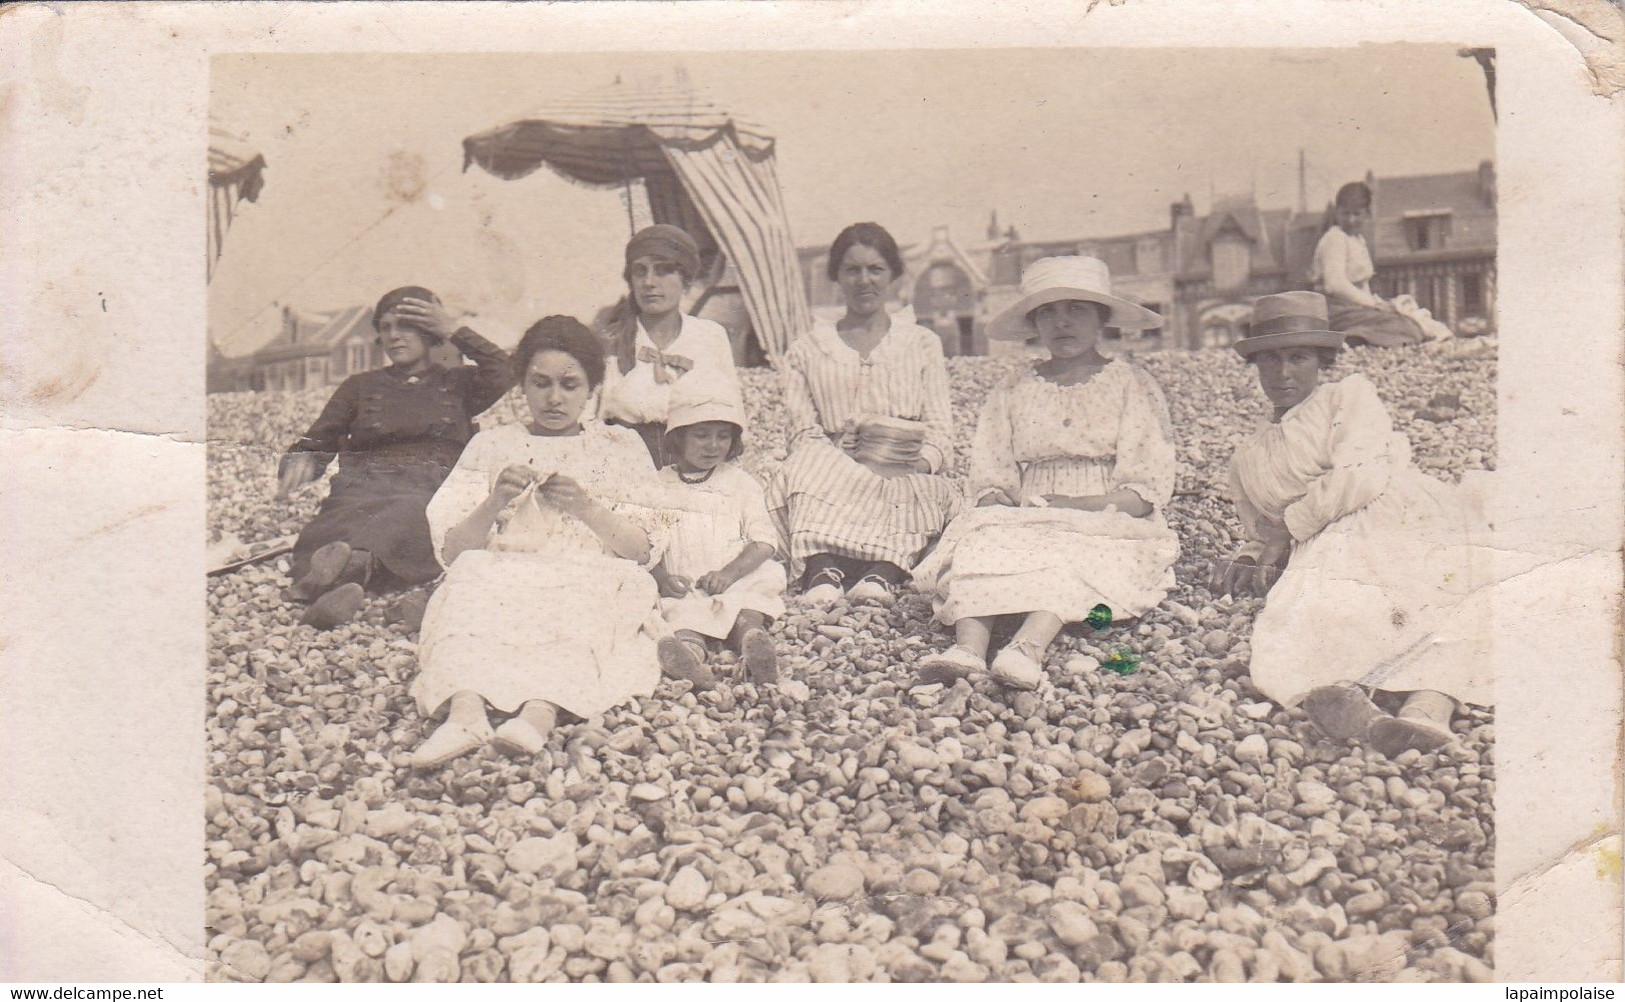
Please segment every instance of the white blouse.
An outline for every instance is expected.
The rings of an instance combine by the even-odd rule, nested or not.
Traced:
[[[1370,379],[1357,373],[1336,382],[1321,384],[1304,400],[1285,413],[1279,423],[1267,423],[1232,456],[1229,487],[1248,540],[1240,555],[1258,557],[1269,526],[1285,526],[1298,543],[1310,539],[1331,523],[1370,504],[1387,489],[1391,475],[1408,467],[1412,458],[1408,438],[1393,429],[1390,417]]]
[[[447,534],[485,501],[503,470],[515,464],[532,466],[543,479],[556,473],[568,476],[612,510],[635,521],[651,535],[651,565],[660,558],[665,534],[665,489],[660,485],[648,451],[635,431],[588,421],[575,436],[540,436],[517,424],[501,425],[479,433],[468,443],[458,462],[429,503],[426,514],[436,558],[445,566],[444,547]],[[575,550],[607,552],[600,538],[581,521],[537,500],[534,492],[511,505],[487,538],[487,548],[493,551],[557,552]]]
[[[789,347],[782,369],[785,405],[789,422],[787,447],[792,451],[806,439],[837,439],[848,425],[873,415],[922,421],[926,426],[921,452],[931,473],[941,472],[951,454],[952,422],[946,366],[940,338],[928,328],[893,320],[890,330],[868,354],[861,354],[842,340],[833,321],[822,320]]]
[[[1309,271],[1309,280],[1324,286],[1337,283],[1340,278],[1362,291],[1369,292],[1368,282],[1374,276],[1375,270],[1368,246],[1362,235],[1351,235],[1335,224],[1323,234],[1316,247]]]
[[[599,414],[601,418],[631,424],[666,421],[672,387],[676,380],[699,374],[700,378],[723,380],[738,395],[738,378],[727,330],[713,321],[683,315],[678,335],[664,350],[657,348],[641,321],[637,321],[635,345],[639,358],[629,371],[622,375],[614,358],[609,358]],[[669,381],[661,382],[656,372],[664,369]]]
[[[971,499],[978,500],[994,489],[1003,489],[1014,501],[1044,495],[1089,496],[1127,488],[1158,509],[1166,505],[1173,494],[1176,467],[1168,407],[1160,387],[1149,374],[1123,359],[1115,359],[1087,381],[1069,386],[1055,384],[1029,369],[995,389],[984,403],[973,442],[970,469]]]

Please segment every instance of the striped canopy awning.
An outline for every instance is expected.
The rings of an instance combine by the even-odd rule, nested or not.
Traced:
[[[776,362],[791,341],[810,325],[810,314],[776,176],[774,138],[760,126],[680,86],[655,90],[617,86],[543,106],[517,120],[464,139],[465,165],[476,164],[497,177],[517,180],[544,165],[578,183],[608,187],[643,179],[654,220],[687,228],[710,257],[719,249],[735,265],[754,332],[769,358]]]
[[[208,152],[209,212],[207,223],[207,274],[211,279],[213,269],[221,253],[225,236],[235,217],[238,203],[242,200],[255,201],[263,188],[266,163],[264,157],[240,136],[211,121]]]

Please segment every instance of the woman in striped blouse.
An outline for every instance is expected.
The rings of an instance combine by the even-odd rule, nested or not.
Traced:
[[[942,474],[951,454],[951,417],[946,368],[939,338],[927,328],[893,321],[884,308],[887,290],[904,272],[894,238],[876,223],[858,223],[844,229],[831,246],[828,277],[839,284],[846,301],[846,314],[836,322],[821,321],[789,348],[782,370],[789,425],[789,457],[771,483],[767,500],[788,543],[792,577],[800,575],[809,604],[825,607],[839,599],[849,583],[851,598],[876,600],[888,596],[961,506],[959,491]]]

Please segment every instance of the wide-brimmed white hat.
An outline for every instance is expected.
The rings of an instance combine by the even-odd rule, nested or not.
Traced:
[[[1027,266],[1020,283],[1021,298],[1002,311],[987,325],[987,337],[999,340],[1024,340],[1038,334],[1027,317],[1033,310],[1052,302],[1076,300],[1100,303],[1111,309],[1106,325],[1125,330],[1138,330],[1163,326],[1163,318],[1152,311],[1112,294],[1110,270],[1106,263],[1098,258],[1083,256],[1060,256],[1040,259]]]
[[[673,384],[669,399],[666,426],[667,432],[713,420],[732,423],[743,431],[746,421],[743,401],[733,386],[720,378],[709,378],[703,374],[690,373],[680,378]]]

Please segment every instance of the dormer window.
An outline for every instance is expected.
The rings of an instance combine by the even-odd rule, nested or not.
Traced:
[[[1408,249],[1414,251],[1437,250],[1447,246],[1451,228],[1451,215],[1449,211],[1425,210],[1404,213],[1401,218],[1401,225]]]
[[[1213,274],[1213,283],[1216,289],[1229,290],[1240,288],[1248,282],[1251,272],[1251,244],[1244,234],[1234,227],[1227,227],[1211,242],[1210,251]]]

